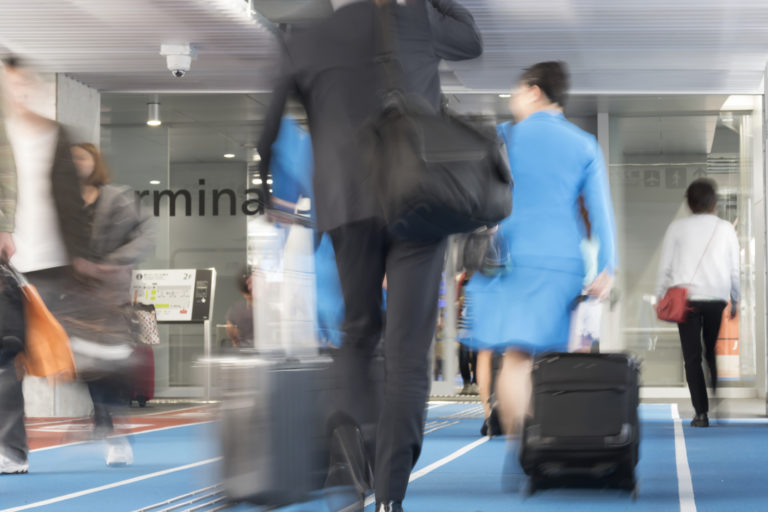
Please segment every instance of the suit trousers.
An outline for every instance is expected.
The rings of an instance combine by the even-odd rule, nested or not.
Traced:
[[[445,240],[426,242],[403,241],[392,236],[382,219],[368,219],[339,227],[329,232],[333,242],[345,304],[344,339],[336,359],[347,408],[355,418],[377,417],[374,479],[377,502],[400,501],[404,499],[411,472],[420,454],[423,438],[426,404],[430,387],[428,355],[436,327],[439,293],[446,245]],[[371,362],[382,337],[385,375],[381,400],[377,400],[375,382],[370,370]],[[383,321],[382,306],[382,285],[385,274],[387,281],[386,326]]]
[[[715,348],[722,321],[722,315],[727,303],[723,301],[690,301],[691,309],[685,323],[678,324],[685,367],[686,378],[696,414],[706,414],[708,410],[708,398],[706,381],[702,365],[702,340],[704,351],[704,358],[708,365],[712,388],[715,390],[717,385],[717,373]]]

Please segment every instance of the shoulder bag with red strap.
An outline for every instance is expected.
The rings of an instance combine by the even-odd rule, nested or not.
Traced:
[[[688,302],[688,297],[689,291],[687,287],[679,286],[675,286],[669,288],[663,298],[658,302],[656,310],[657,318],[662,321],[677,323],[684,323],[690,310]],[[690,284],[695,277],[717,231],[719,223],[718,222],[702,254],[698,264],[689,282]]]

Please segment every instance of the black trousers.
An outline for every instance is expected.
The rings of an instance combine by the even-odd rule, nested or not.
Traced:
[[[18,462],[27,461],[28,448],[26,432],[24,422],[24,400],[22,390],[22,383],[18,380],[13,361],[9,361],[0,367],[0,452]],[[48,308],[54,316],[61,320],[61,312],[67,308],[63,294],[70,282],[68,268],[61,267],[28,273],[24,275],[32,285],[34,285]]]
[[[22,463],[27,460],[28,450],[27,439],[24,421],[24,399],[22,391],[22,382],[18,379],[14,363],[10,361],[0,366],[0,453],[16,462]]]
[[[692,401],[696,414],[706,414],[708,410],[708,398],[706,381],[702,363],[702,340],[703,342],[703,355],[708,367],[712,387],[715,391],[717,384],[717,374],[715,348],[722,321],[722,315],[727,303],[723,301],[693,301],[689,303],[692,309],[687,318],[685,323],[678,324],[685,367],[686,380],[690,391]]]
[[[348,410],[356,417],[377,417],[374,479],[377,501],[403,501],[410,474],[421,452],[426,404],[430,387],[428,355],[436,327],[439,290],[444,260],[445,244],[443,240],[425,243],[408,242],[394,238],[381,220],[372,219],[346,225],[329,232],[335,252],[346,309],[344,325],[345,338],[336,359],[339,374],[344,382],[343,391]],[[377,400],[375,377],[371,373],[371,362],[383,330],[384,375],[382,403]],[[382,284],[385,273],[388,282],[386,321],[384,328],[382,313]]]
[[[477,383],[476,377],[477,357],[477,352],[471,348],[461,344],[459,350],[459,367],[464,385],[473,384]]]
[[[88,381],[87,384],[91,397],[93,403],[94,411],[93,421],[94,425],[94,431],[97,437],[105,437],[110,435],[114,430],[112,415],[115,410],[120,407],[126,395],[126,383],[124,377],[117,375],[110,375],[94,380]]]

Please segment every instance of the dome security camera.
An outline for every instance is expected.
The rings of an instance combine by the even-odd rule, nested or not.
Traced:
[[[162,45],[160,54],[166,57],[168,69],[175,78],[182,78],[190,71],[192,61],[196,56],[196,51],[190,44],[184,45]]]

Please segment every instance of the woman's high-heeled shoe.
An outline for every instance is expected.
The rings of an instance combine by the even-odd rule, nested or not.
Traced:
[[[502,431],[499,419],[498,411],[496,407],[492,407],[491,412],[489,416],[484,422],[481,428],[481,435],[484,436],[496,437],[502,435]]]

